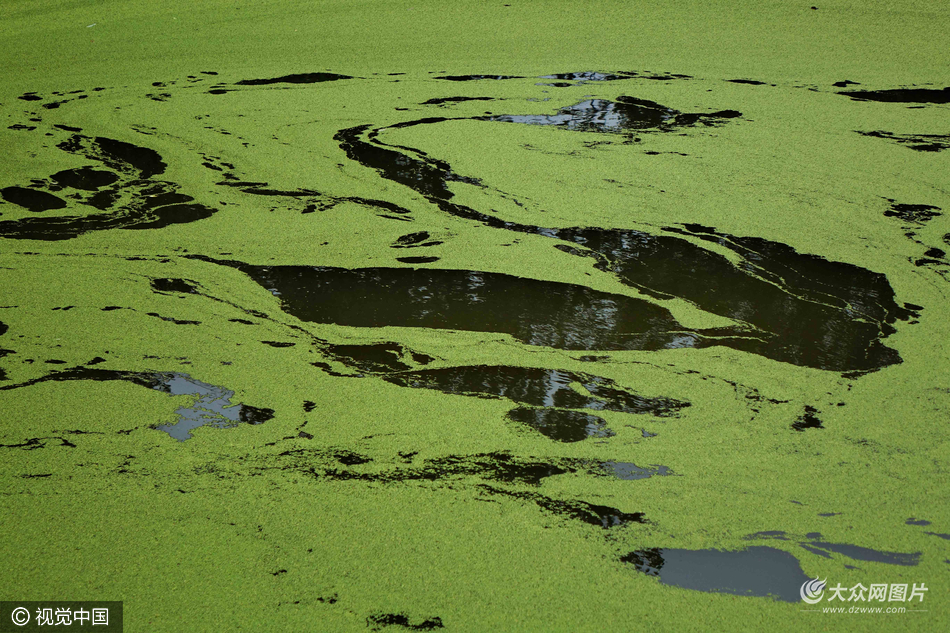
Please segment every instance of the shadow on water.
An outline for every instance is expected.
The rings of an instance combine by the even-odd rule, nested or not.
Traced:
[[[802,570],[798,560],[793,555],[781,550],[764,546],[754,546],[740,551],[698,550],[652,548],[633,552],[622,557],[621,561],[632,565],[639,571],[652,576],[658,576],[661,583],[686,589],[708,592],[719,592],[739,595],[768,597],[787,602],[799,602],[801,586],[809,580]]]
[[[842,91],[837,93],[855,100],[900,103],[922,103],[943,104],[950,103],[950,86],[942,89],[912,88],[873,90]]]
[[[0,237],[54,241],[74,238],[86,232],[113,229],[154,229],[209,218],[216,210],[194,202],[193,197],[180,193],[177,184],[154,178],[164,172],[167,166],[158,153],[151,149],[104,137],[92,138],[75,133],[71,138],[56,145],[61,150],[102,163],[108,170],[86,167],[61,171],[44,180],[38,178],[30,188],[14,186],[0,190],[3,199],[37,213],[67,207],[67,201],[53,193],[66,192],[68,198],[78,204],[108,213],[46,217],[40,216],[0,221]]]
[[[286,75],[274,78],[252,79],[238,81],[235,85],[250,86],[270,85],[283,83],[296,84],[309,84],[348,79],[352,79],[353,77],[339,74],[324,72],[315,72],[313,73],[306,73]]]
[[[912,310],[898,304],[886,276],[852,265],[798,252],[786,244],[759,238],[734,236],[699,224],[664,228],[661,235],[630,229],[583,228],[548,228],[508,221],[454,202],[450,184],[457,181],[485,188],[481,182],[454,174],[449,164],[412,149],[381,142],[378,131],[366,125],[340,131],[335,137],[349,158],[419,193],[445,213],[493,228],[553,238],[561,251],[593,259],[594,266],[654,299],[682,298],[711,313],[735,320],[740,326],[717,332],[692,332],[676,323],[668,311],[647,301],[570,286],[485,273],[450,271],[386,272],[382,269],[325,273],[353,285],[348,314],[328,315],[334,308],[308,308],[293,296],[310,292],[301,278],[308,275],[325,291],[327,287],[316,272],[290,271],[278,274],[280,282],[262,281],[262,275],[246,270],[261,283],[288,287],[282,296],[289,311],[347,324],[407,325],[508,332],[528,343],[573,349],[656,349],[721,345],[792,364],[842,372],[875,370],[901,361],[899,354],[879,340],[894,332],[893,322],[916,316]],[[683,115],[656,103],[627,97],[607,113],[555,114],[553,120],[579,127],[620,129],[631,124],[660,128],[681,123]],[[530,294],[532,301],[519,308],[519,298],[493,297],[503,287]],[[429,118],[397,124],[401,127],[434,124],[451,119]],[[503,311],[518,316],[503,324],[492,313],[508,302]],[[384,304],[397,307],[391,317],[378,307]],[[545,298],[546,292],[565,294],[565,299]],[[730,258],[702,245],[732,252]],[[466,303],[466,317],[461,310],[445,311]],[[331,291],[339,300],[350,291]]]

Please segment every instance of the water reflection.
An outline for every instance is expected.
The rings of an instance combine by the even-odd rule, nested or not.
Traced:
[[[497,273],[457,270],[392,268],[346,269],[337,268],[284,266],[264,267],[241,265],[241,269],[281,299],[284,310],[303,320],[359,327],[402,326],[507,333],[527,344],[574,350],[603,349],[613,350],[636,349],[654,350],[684,345],[684,333],[689,346],[704,344],[702,335],[680,326],[667,310],[646,300],[596,291],[584,286],[530,279]]]
[[[692,125],[698,122],[713,124],[723,119],[741,116],[739,112],[730,110],[705,114],[691,113],[682,113],[652,101],[622,96],[615,101],[600,99],[586,100],[574,105],[563,108],[553,115],[502,115],[480,118],[484,120],[523,124],[555,126],[574,131],[608,133],[616,133],[653,128],[668,129],[678,125]]]
[[[407,147],[388,145],[380,140],[377,131],[367,125],[340,131],[335,137],[349,158],[377,171],[382,177],[413,189],[446,213],[494,228],[549,237],[560,242],[556,247],[571,254],[593,258],[595,266],[655,299],[682,298],[701,308],[745,325],[720,332],[692,332],[676,325],[668,311],[623,297],[596,305],[595,293],[569,291],[565,305],[556,307],[554,312],[568,310],[568,305],[584,294],[576,314],[594,309],[573,332],[566,332],[560,344],[552,333],[550,317],[538,322],[500,328],[477,309],[472,311],[468,326],[425,324],[418,318],[419,326],[509,332],[525,342],[574,349],[653,349],[723,345],[783,362],[841,372],[875,370],[901,361],[897,352],[881,344],[881,339],[894,332],[893,322],[913,317],[912,311],[895,303],[893,290],[883,275],[852,265],[797,252],[788,245],[759,238],[733,236],[699,224],[663,228],[661,235],[630,229],[586,228],[548,228],[509,221],[454,202],[450,182],[464,182],[485,188],[481,182],[456,175],[449,164]],[[695,122],[697,117],[733,116],[732,110],[710,115],[686,115],[651,101],[624,97],[604,112],[584,109],[548,115],[559,124],[610,130],[633,126],[661,128]],[[360,295],[370,292],[364,281],[377,274],[380,293],[402,304],[411,284],[405,276],[395,281],[393,274],[366,272],[354,273],[362,277]],[[596,335],[606,329],[597,320],[616,321],[612,311],[619,307],[621,322],[630,318],[636,302],[641,327],[615,329],[615,333],[637,334],[624,340]],[[446,118],[428,118],[399,124],[399,126],[437,124]],[[701,245],[704,241],[733,252],[731,259]],[[519,289],[529,288],[531,280],[521,280]],[[571,321],[563,318],[554,321],[560,327]],[[547,311],[534,309],[525,316]],[[399,289],[394,295],[382,288]]]
[[[800,602],[800,590],[803,583],[809,580],[802,570],[798,560],[787,552],[766,546],[756,546],[739,551],[697,550],[654,548],[635,551],[622,557],[621,561],[632,565],[639,571],[648,575],[659,577],[661,583],[692,590],[764,597],[768,596],[781,601]]]
[[[548,408],[540,409],[525,407],[520,407],[509,412],[507,417],[512,420],[528,426],[545,436],[553,440],[568,443],[581,441],[588,438],[607,438],[616,435],[613,431],[606,427],[606,422],[601,417],[577,411]]]
[[[423,370],[393,374],[384,378],[389,382],[407,387],[433,389],[447,393],[498,397],[533,406],[614,411],[626,413],[650,413],[660,416],[670,416],[689,404],[670,398],[649,398],[626,391],[609,379],[581,372],[527,367],[474,365]]]
[[[235,265],[281,299],[284,310],[303,320],[359,327],[401,326],[506,333],[527,344],[573,350],[657,350],[720,345],[790,363],[837,371],[870,370],[900,361],[895,351],[880,344],[879,338],[894,331],[890,323],[912,313],[893,304],[893,293],[884,278],[855,267],[802,256],[783,245],[696,232],[701,238],[716,237],[719,243],[745,255],[750,263],[742,270],[724,257],[678,238],[628,231],[597,229],[560,229],[558,237],[585,246],[574,254],[589,256],[607,255],[595,265],[610,271],[645,294],[658,299],[680,297],[704,309],[746,324],[731,328],[693,330],[680,325],[668,310],[648,300],[597,291],[584,286],[477,271],[394,268],[345,269],[322,267]]]

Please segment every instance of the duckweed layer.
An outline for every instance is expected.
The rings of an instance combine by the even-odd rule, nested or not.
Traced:
[[[804,6],[765,2],[643,7],[557,3],[332,2],[307,6],[277,0],[259,5],[8,2],[0,29],[0,143],[0,470],[3,600],[124,600],[127,631],[592,630],[603,628],[794,630],[807,628],[939,630],[948,626],[948,294],[950,278],[947,171],[946,11],[905,3]],[[835,584],[924,583],[928,592],[903,615],[833,615],[805,611],[797,584],[815,577]]]

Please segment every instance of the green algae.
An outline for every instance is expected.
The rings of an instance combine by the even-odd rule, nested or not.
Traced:
[[[937,629],[946,624],[947,556],[944,541],[905,521],[923,516],[936,533],[947,532],[947,266],[913,264],[949,230],[943,215],[915,228],[914,240],[888,212],[893,202],[948,208],[944,152],[918,152],[859,132],[879,129],[898,135],[945,134],[945,106],[854,102],[830,85],[847,77],[870,90],[935,83],[947,61],[938,35],[947,13],[890,4],[801,6],[751,3],[670,13],[664,6],[638,8],[636,30],[620,3],[594,13],[563,3],[335,3],[303,9],[276,1],[253,7],[9,2],[1,30],[4,66],[1,188],[102,162],[56,147],[76,134],[113,139],[156,151],[168,166],[159,176],[216,213],[204,219],[145,230],[110,228],[52,241],[0,238],[0,447],[2,461],[4,599],[123,599],[129,630],[361,630],[401,622],[460,630],[576,630],[637,624],[662,630],[705,629],[713,620],[738,629],[824,627]],[[510,222],[553,229],[582,226],[646,231],[695,222],[734,236],[755,236],[884,275],[897,300],[923,307],[883,340],[903,361],[859,377],[783,363],[724,347],[646,351],[563,350],[526,345],[508,334],[398,327],[361,328],[301,321],[282,309],[281,299],[225,261],[261,266],[413,267],[396,260],[407,254],[439,257],[431,267],[501,273],[641,298],[645,295],[585,258],[553,248],[556,241],[447,214],[424,195],[348,158],[335,134],[363,124],[379,130],[378,140],[446,163],[462,179],[446,182],[453,202]],[[615,435],[559,443],[510,417],[518,401],[402,387],[330,353],[331,347],[392,344],[412,371],[498,365],[599,376],[645,398],[671,398],[691,404],[670,418],[596,410]],[[792,554],[806,575],[844,584],[927,583],[926,613],[852,618],[801,612],[802,604],[678,589],[636,572],[621,557],[648,548],[740,550],[764,544]],[[613,136],[474,119],[494,115],[548,115],[589,98],[615,99],[626,94],[684,112],[742,111],[724,125]],[[194,401],[126,380],[56,380],[57,373],[84,366],[139,375],[182,374],[235,393],[230,402],[275,410],[266,423],[198,427],[185,443],[157,430]],[[921,555],[917,566],[900,566],[805,550],[817,531],[826,542]],[[735,322],[678,297],[656,300],[688,328],[725,327]],[[612,462],[667,467],[671,476],[621,481],[577,464]],[[35,217],[83,218],[95,211],[69,196],[67,208],[39,213],[0,203],[0,223]],[[553,88],[543,74],[641,71],[631,79]],[[607,528],[577,518],[594,505],[646,520]],[[329,82],[248,85],[246,81],[332,71],[354,78]],[[405,250],[390,248],[404,236],[424,230],[441,244]],[[522,78],[455,82],[435,77],[493,72]],[[740,264],[730,249],[692,237],[683,238]],[[824,427],[792,430],[809,406]],[[455,120],[395,128],[428,116]],[[760,79],[768,85],[729,84],[736,76]],[[495,99],[422,104],[458,96]],[[665,72],[691,76],[668,81],[647,78]]]

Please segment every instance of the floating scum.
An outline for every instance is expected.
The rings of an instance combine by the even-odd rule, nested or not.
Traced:
[[[127,630],[592,630],[592,623],[689,631],[720,620],[730,628],[946,629],[947,561],[947,248],[947,52],[937,45],[947,12],[902,4],[801,7],[755,3],[686,6],[673,21],[665,7],[632,8],[607,2],[601,12],[563,3],[323,3],[310,7],[110,3],[69,8],[43,2],[2,4],[0,211],[0,480],[4,484],[2,600],[123,600]],[[848,606],[903,607],[905,613],[839,616],[801,600],[823,578],[832,587],[908,586],[902,600],[850,599]]]

